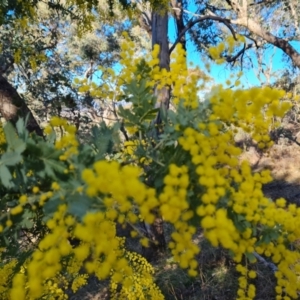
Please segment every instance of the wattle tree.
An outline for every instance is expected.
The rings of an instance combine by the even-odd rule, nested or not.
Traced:
[[[262,186],[272,180],[269,169],[253,173],[249,162],[239,159],[242,151],[234,141],[236,129],[244,129],[263,152],[273,145],[269,132],[277,127],[296,99],[282,91],[268,86],[243,89],[239,78],[232,77],[226,84],[214,86],[206,97],[200,95],[209,78],[205,71],[187,64],[189,35],[196,41],[203,37],[198,49],[220,64],[239,61],[250,50],[249,41],[257,42],[249,33],[257,34],[264,41],[282,49],[297,67],[297,51],[281,36],[273,43],[274,35],[261,33],[253,22],[239,23],[247,11],[262,5],[264,10],[289,5],[284,1],[237,2],[228,0],[225,8],[219,8],[219,1],[197,1],[191,6],[187,1],[102,1],[71,1],[48,2],[47,12],[39,1],[4,1],[0,7],[5,49],[1,58],[3,65],[0,80],[0,114],[7,121],[1,129],[0,186],[0,239],[1,273],[0,294],[3,299],[65,299],[87,283],[88,277],[95,276],[100,280],[109,280],[110,299],[165,299],[154,278],[156,258],[167,248],[171,260],[193,277],[198,276],[199,266],[197,256],[201,249],[193,238],[198,229],[212,247],[225,249],[239,274],[236,291],[237,299],[254,299],[256,294],[255,281],[257,274],[251,267],[258,259],[269,262],[275,273],[277,299],[298,299],[299,289],[300,255],[296,244],[300,237],[299,208],[281,198],[273,202],[264,196]],[[79,114],[88,107],[110,101],[115,121],[110,127],[103,122],[95,126],[89,126],[80,134],[79,120],[73,123],[55,115],[67,108]],[[29,107],[31,98],[35,96],[40,104],[52,107],[50,120],[41,117],[43,130]],[[143,250],[138,253],[132,251],[120,233],[125,227],[128,239],[137,239]],[[173,15],[177,27],[174,44],[169,44],[168,15]],[[95,43],[87,44],[87,37],[92,31]],[[98,46],[99,37],[106,37],[104,47]],[[168,225],[169,230],[167,243],[165,238],[164,223]],[[222,40],[216,37],[218,30],[224,33]],[[296,9],[296,4],[291,0],[290,9]],[[9,32],[17,33],[11,38]],[[104,22],[100,29],[98,22]]]

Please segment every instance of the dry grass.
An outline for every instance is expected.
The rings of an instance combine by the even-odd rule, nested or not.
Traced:
[[[246,160],[250,162],[254,171],[260,171],[265,169],[269,169],[274,179],[274,181],[264,186],[263,190],[266,196],[274,200],[281,197],[285,198],[288,202],[300,204],[300,146],[291,140],[292,137],[298,142],[300,142],[297,131],[299,126],[296,124],[294,129],[291,124],[287,124],[288,130],[282,129],[280,134],[276,133],[274,137],[275,143],[268,151],[264,153],[258,150],[255,144],[246,136],[240,133],[239,134],[236,139],[238,145],[242,147],[244,151],[239,160]]]
[[[219,248],[216,249],[210,246],[199,232],[194,241],[201,247],[201,251],[197,258],[199,265],[198,271],[200,276],[193,278],[189,277],[186,271],[181,269],[170,259],[166,259],[157,266],[158,270],[157,275],[157,283],[164,295],[166,300],[192,300],[201,299],[206,300],[211,299],[226,300],[230,300],[235,298],[237,287],[237,281],[235,269],[235,266],[226,252]]]
[[[296,184],[300,185],[300,174],[299,170],[300,166],[300,146],[293,144],[287,143],[289,144],[277,144],[272,147],[269,151],[263,155],[257,165],[257,169],[270,169],[275,180],[285,181],[289,183]]]
[[[194,241],[202,248],[197,258],[199,265],[198,271],[200,275],[195,278],[190,278],[185,271],[181,269],[169,259],[162,260],[157,266],[157,283],[164,295],[166,300],[229,300],[236,299],[236,294],[238,287],[238,281],[239,273],[236,272],[236,264],[231,258],[226,250],[212,247],[203,237],[200,230]],[[273,272],[264,265],[259,262],[251,265],[251,268],[257,272],[257,278],[251,282],[255,284],[257,292],[256,300],[264,300],[275,299],[275,294],[274,292],[276,283]]]

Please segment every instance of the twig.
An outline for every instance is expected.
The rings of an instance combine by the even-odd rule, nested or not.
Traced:
[[[265,265],[265,266],[269,268],[274,272],[276,272],[278,268],[277,267],[276,265],[270,262],[266,261],[263,257],[258,254],[259,253],[254,252],[253,254],[256,258],[259,261]]]

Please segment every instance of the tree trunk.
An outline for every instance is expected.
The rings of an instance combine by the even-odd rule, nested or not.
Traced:
[[[184,31],[185,27],[183,17],[183,5],[182,0],[172,0],[171,3],[173,10],[174,10],[173,15],[175,19],[177,30],[177,36],[179,37],[182,32]],[[186,40],[185,35],[182,35],[180,39],[179,43],[181,43],[184,50],[186,51]]]
[[[168,72],[170,69],[170,56],[169,52],[168,31],[168,15],[167,10],[163,11],[159,10],[161,11],[156,11],[152,13],[152,46],[157,44],[160,46],[160,50],[159,55],[160,65],[159,65],[161,69],[166,69]],[[157,102],[156,107],[160,107],[163,109],[167,110],[169,106],[170,96],[170,87],[164,87],[160,90],[156,89],[155,93],[157,97]]]
[[[0,74],[0,112],[3,118],[7,121],[11,121],[14,125],[20,117],[25,118],[28,114],[28,119],[27,128],[29,132],[35,132],[38,136],[43,136],[43,132],[34,117],[30,110],[23,99],[21,97],[16,90],[7,80],[7,79]]]
[[[160,47],[159,57],[160,63],[160,68],[163,69],[170,70],[170,59],[168,37],[168,15],[167,10],[163,8],[162,10],[157,11],[157,10],[152,13],[152,46],[158,44]],[[147,259],[149,261],[156,259],[166,250],[166,244],[163,225],[163,220],[160,215],[158,211],[152,211],[156,216],[154,223],[150,225],[145,223],[145,229],[147,233],[150,243],[149,247],[143,249],[143,254]],[[159,108],[159,107],[166,112],[169,108],[170,96],[170,87],[166,86],[158,90],[156,87],[155,92],[157,99],[156,107]],[[159,112],[154,122],[157,127],[156,136],[158,138],[160,133],[158,128],[159,128],[162,122],[161,116],[161,112]]]

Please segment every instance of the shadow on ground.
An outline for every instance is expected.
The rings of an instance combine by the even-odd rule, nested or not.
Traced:
[[[263,186],[263,191],[266,197],[271,198],[269,199],[275,200],[279,198],[283,198],[287,200],[288,203],[294,203],[300,206],[300,186],[297,184],[291,183],[281,180],[275,180]]]

